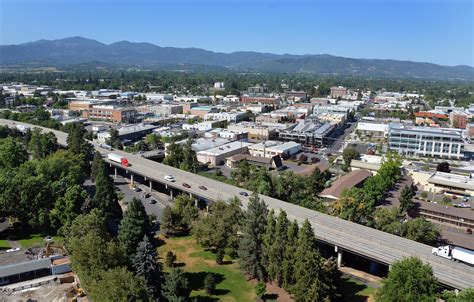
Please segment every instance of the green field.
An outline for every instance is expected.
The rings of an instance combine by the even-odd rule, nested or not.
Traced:
[[[373,301],[373,295],[376,289],[372,287],[366,285],[361,282],[351,278],[343,276],[341,279],[341,283],[339,287],[340,293],[342,296],[342,301],[353,302]]]
[[[251,282],[247,281],[239,269],[238,263],[230,259],[225,258],[226,264],[222,265],[217,265],[215,261],[215,255],[210,251],[206,250],[196,243],[193,237],[189,236],[188,237],[172,238],[164,238],[165,244],[159,247],[160,255],[163,259],[168,251],[175,253],[177,257],[176,264],[183,269],[190,283],[191,293],[191,297],[196,297],[198,301],[255,301],[254,285]],[[203,281],[207,273],[212,273],[217,281],[216,290],[212,295],[207,295],[203,289]]]
[[[8,242],[7,240],[2,240],[4,239],[0,240],[0,250],[6,250],[11,248],[11,247]]]

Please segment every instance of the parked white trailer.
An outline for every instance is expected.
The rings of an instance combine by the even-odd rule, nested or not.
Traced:
[[[454,247],[447,245],[449,246],[441,246],[437,248],[433,248],[432,251],[433,254],[439,256],[457,261],[459,261],[473,265],[474,265],[474,251],[458,247]]]

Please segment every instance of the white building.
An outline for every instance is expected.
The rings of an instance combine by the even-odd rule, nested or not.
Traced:
[[[183,130],[191,130],[204,131],[208,131],[212,129],[218,125],[219,123],[219,121],[203,121],[205,122],[190,124],[183,124],[182,127]]]
[[[272,157],[276,155],[281,155],[279,156],[286,157],[291,156],[301,151],[301,144],[293,142],[266,141],[261,143],[255,144],[248,148],[250,155],[258,157]]]
[[[241,112],[220,112],[216,113],[208,113],[204,115],[204,120],[208,121],[211,120],[223,121],[224,120],[228,121],[230,124],[231,122],[235,123],[239,122],[245,115],[245,113]]]
[[[202,151],[197,152],[197,160],[202,163],[206,164],[207,163],[214,166],[224,163],[225,159],[236,154],[242,154],[247,152],[249,146],[253,145],[250,143],[238,141],[234,141],[220,146]]]
[[[149,93],[144,94],[144,95],[148,101],[162,102],[171,101],[173,100],[173,96],[168,94]]]
[[[358,134],[365,135],[370,135],[378,137],[386,137],[388,134],[389,125],[388,124],[376,123],[362,122],[358,122],[357,125],[356,131],[360,133]]]

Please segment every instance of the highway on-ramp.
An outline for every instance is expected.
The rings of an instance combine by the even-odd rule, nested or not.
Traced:
[[[461,263],[457,263],[431,254],[431,246],[420,243],[321,213],[266,196],[260,195],[270,209],[286,211],[289,219],[302,222],[307,218],[312,225],[317,239],[342,249],[388,265],[399,259],[410,256],[415,256],[428,263],[432,266],[435,275],[441,283],[453,288],[462,289],[474,287],[474,267]],[[98,143],[93,143],[95,149],[103,154],[114,153],[126,157],[131,165],[126,168],[129,173],[140,175],[156,182],[162,183],[188,193],[211,200],[227,200],[236,196],[240,198],[244,207],[248,204],[248,197],[241,196],[239,193],[246,190],[221,182],[152,161],[136,155],[117,150],[111,151],[100,147]],[[66,145],[67,133],[44,128],[43,131],[51,131],[56,135],[59,144]],[[21,124],[32,128],[37,126],[0,119],[0,124],[12,126]],[[172,174],[175,178],[176,182],[169,182],[163,179],[166,174]],[[106,160],[107,162],[119,168],[125,169],[120,164]],[[184,188],[183,183],[189,184],[191,188]],[[205,186],[208,190],[203,190],[198,187]]]

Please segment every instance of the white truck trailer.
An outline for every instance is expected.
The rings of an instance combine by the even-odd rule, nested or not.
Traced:
[[[442,246],[435,248],[432,249],[432,253],[437,256],[443,257],[449,259],[457,261],[460,261],[469,264],[474,265],[474,251],[458,247],[453,247],[448,245],[446,246]]]
[[[108,157],[109,160],[122,164],[124,166],[129,166],[128,160],[124,157],[113,153],[109,153],[107,157]]]

